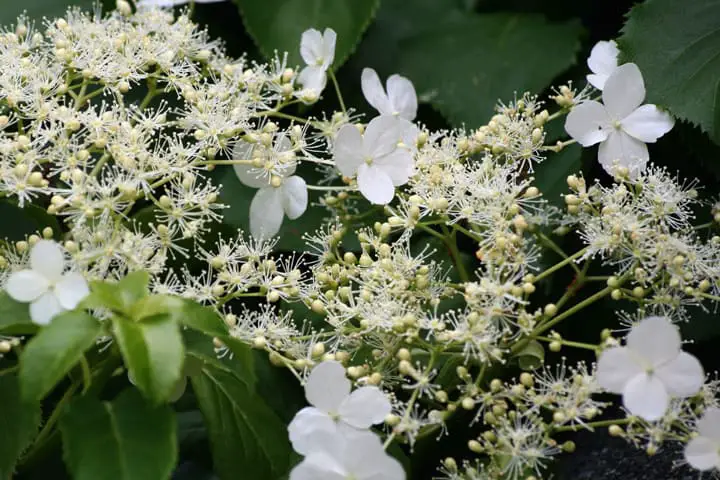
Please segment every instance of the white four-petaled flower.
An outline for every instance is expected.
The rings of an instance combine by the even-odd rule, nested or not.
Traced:
[[[315,443],[302,462],[292,469],[289,480],[405,480],[406,476],[401,464],[386,453],[378,437],[370,431],[357,431],[348,436],[344,436],[337,433],[319,432]]]
[[[677,329],[666,317],[648,317],[633,327],[626,340],[626,346],[607,349],[600,356],[597,367],[597,379],[600,386],[610,392],[622,394],[624,407],[631,413],[650,421],[659,420],[665,413],[669,404],[670,396],[683,398],[691,396],[698,392],[704,381],[703,368],[695,357],[681,350],[681,338]]]
[[[323,433],[333,435],[337,434],[341,436],[353,435],[360,431],[368,429],[374,424],[382,422],[391,411],[391,403],[378,387],[370,386],[361,387],[351,393],[351,382],[346,378],[345,369],[339,362],[327,361],[315,367],[310,374],[305,385],[306,398],[312,406],[304,408],[298,412],[288,427],[289,437],[294,449],[300,454],[307,455],[315,448],[318,441],[324,439]]]
[[[374,69],[368,68],[364,68],[361,77],[361,83],[362,91],[368,103],[372,106],[382,115],[386,115],[397,116],[406,120],[413,121],[417,113],[418,103],[416,92],[412,83],[409,79],[396,74],[387,78],[387,90],[384,89],[378,76]]]
[[[566,118],[565,128],[569,135],[585,147],[600,143],[598,155],[599,162],[607,172],[613,175],[617,173],[616,167],[626,167],[632,178],[643,170],[649,159],[646,143],[652,143],[672,129],[674,121],[670,115],[660,110],[654,105],[641,105],[645,97],[645,87],[641,72],[635,64],[629,63],[617,67],[605,83],[602,95],[604,104],[593,100],[583,102],[573,108]]]
[[[334,143],[334,157],[337,167],[343,175],[350,177],[357,175],[357,181],[360,192],[373,204],[387,204],[393,199],[395,187],[405,184],[413,174],[414,166],[412,153],[407,147],[397,145],[406,134],[407,122],[398,122],[394,116],[382,115],[373,119],[366,128],[364,135],[353,125],[346,125],[339,130]]]
[[[257,167],[251,165],[239,164],[234,165],[234,169],[241,182],[248,186],[259,189],[254,196],[250,206],[250,232],[254,238],[270,238],[279,232],[285,215],[291,220],[299,218],[305,211],[308,203],[308,195],[306,182],[301,177],[293,175],[296,169],[296,164],[290,141],[282,135],[276,139],[274,147],[268,158],[259,158],[261,165]],[[234,149],[234,159],[251,160],[255,148],[253,144],[240,141]]]
[[[40,240],[32,248],[30,254],[30,268],[15,272],[8,278],[5,288],[9,296],[18,301],[30,303],[30,315],[33,322],[42,325],[48,324],[54,316],[66,310],[74,309],[89,293],[88,285],[84,277],[78,272],[72,272],[64,273],[65,263],[63,251],[57,243],[49,240]]]
[[[300,53],[307,66],[300,73],[298,77],[298,82],[302,85],[304,89],[313,92],[317,97],[325,87],[327,80],[326,73],[334,59],[337,34],[332,28],[326,28],[323,33],[315,29],[309,29],[304,32],[301,37]]]
[[[586,76],[589,83],[599,90],[603,90],[605,84],[608,78],[618,67],[618,59],[619,51],[615,41],[612,40],[608,41],[600,41],[594,46],[587,61],[587,65],[593,73]]]
[[[707,409],[702,418],[697,421],[698,435],[690,440],[686,446],[684,454],[687,461],[691,466],[699,470],[707,470],[716,469],[720,470],[720,409],[713,407]]]

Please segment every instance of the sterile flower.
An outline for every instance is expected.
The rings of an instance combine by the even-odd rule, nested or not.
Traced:
[[[385,452],[379,438],[371,432],[361,431],[353,434],[349,437],[335,433],[319,432],[314,447],[300,464],[293,468],[290,474],[290,480],[404,480],[406,476],[401,464]]]
[[[330,28],[326,28],[323,33],[315,29],[309,29],[304,32],[301,37],[300,53],[307,66],[301,71],[298,77],[298,82],[307,90],[311,90],[319,94],[323,90],[326,84],[326,72],[334,60],[336,41],[337,36],[335,31]]]
[[[684,453],[686,461],[693,467],[700,470],[720,469],[720,409],[712,407],[707,409],[703,416],[697,421],[698,436],[690,440],[686,446]]]
[[[394,187],[404,185],[413,174],[413,155],[407,148],[399,148],[398,143],[405,132],[403,128],[404,122],[398,122],[395,117],[383,115],[373,119],[368,125],[363,136],[354,125],[345,125],[337,134],[334,145],[334,157],[337,167],[343,175],[350,177],[357,175],[357,181],[360,192],[373,204],[387,204],[394,198]]]
[[[351,393],[351,382],[346,378],[345,369],[340,363],[328,360],[315,367],[310,374],[305,385],[306,398],[312,406],[304,408],[298,412],[288,427],[289,437],[294,449],[299,453],[306,455],[314,449],[318,438],[322,438],[321,433],[353,435],[359,431],[370,428],[374,424],[381,423],[391,411],[391,403],[379,388],[372,386],[361,387]]]
[[[285,215],[291,220],[299,218],[305,211],[308,203],[308,194],[306,182],[301,177],[293,175],[296,169],[296,162],[292,160],[281,164],[285,152],[291,152],[291,145],[286,136],[280,136],[275,143],[275,147],[268,162],[260,167],[256,167],[249,165],[234,165],[234,169],[241,182],[248,186],[259,189],[254,196],[250,206],[250,232],[254,238],[270,238],[279,232]],[[255,147],[251,144],[244,142],[239,142],[234,149],[234,158],[239,159],[250,159]]]
[[[597,379],[600,386],[613,393],[622,394],[624,407],[631,413],[650,421],[659,420],[668,408],[670,396],[685,398],[694,395],[700,388],[705,380],[702,367],[695,357],[681,350],[681,338],[676,327],[665,317],[648,317],[633,327],[628,336],[624,347],[614,347],[602,352],[598,361],[597,372]]]
[[[364,68],[361,77],[361,83],[362,91],[368,103],[372,106],[382,115],[389,115],[398,116],[409,121],[413,121],[417,113],[418,103],[416,92],[412,83],[409,79],[396,74],[390,76],[387,80],[387,92],[383,87],[376,71],[370,68]]]
[[[617,68],[606,81],[602,95],[603,103],[591,100],[583,102],[573,108],[566,119],[565,128],[569,135],[586,147],[600,143],[598,155],[599,162],[608,173],[613,174],[616,166],[627,167],[632,178],[643,170],[649,159],[646,143],[652,143],[672,129],[674,121],[670,115],[661,111],[654,105],[641,105],[645,97],[645,87],[641,72],[635,64],[629,63]]]
[[[589,83],[599,90],[603,90],[605,84],[608,78],[618,67],[618,57],[619,51],[615,41],[612,40],[608,41],[600,41],[594,46],[587,61],[587,65],[593,73],[586,76]]]
[[[47,240],[40,240],[32,248],[30,255],[30,269],[21,270],[11,274],[6,283],[6,290],[9,296],[20,302],[30,303],[30,315],[33,322],[42,325],[48,324],[54,316],[66,310],[74,309],[89,293],[88,285],[84,277],[78,272],[63,273],[65,266],[63,251],[57,243]]]

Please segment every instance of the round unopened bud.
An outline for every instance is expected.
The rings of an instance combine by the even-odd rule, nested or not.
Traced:
[[[311,307],[312,311],[318,314],[323,314],[326,312],[325,307],[322,301],[318,299],[316,299],[311,303]]]
[[[476,440],[470,440],[468,443],[468,447],[472,452],[477,453],[481,453],[483,452],[483,448],[481,444]]]
[[[644,297],[645,293],[645,291],[642,287],[638,286],[634,288],[632,292],[634,297],[639,298],[640,298]]]
[[[558,341],[551,341],[549,345],[549,349],[553,352],[559,352],[562,348],[562,343]]]
[[[403,348],[399,349],[396,355],[398,359],[406,361],[408,361],[411,359],[411,355],[410,351],[406,348]]]
[[[469,397],[465,397],[461,402],[461,406],[466,410],[472,410],[475,406],[475,400]]]
[[[547,304],[544,308],[544,312],[547,316],[551,317],[556,315],[558,310],[556,305],[551,303],[552,304]]]
[[[534,378],[533,375],[527,372],[523,372],[520,376],[520,380],[521,384],[528,388],[532,387],[534,382]]]
[[[54,238],[53,237],[53,229],[50,227],[45,227],[42,232],[42,234],[43,238],[48,239]]]
[[[490,383],[490,390],[495,393],[499,392],[503,387],[502,381],[499,379],[493,379]]]
[[[319,342],[312,346],[312,352],[313,357],[317,357],[322,356],[325,352],[325,348],[324,343],[320,342]]]
[[[608,431],[609,434],[614,437],[619,437],[624,435],[624,431],[623,430],[619,425],[614,424],[609,426]]]
[[[614,300],[621,300],[623,296],[623,294],[621,290],[619,289],[614,289],[611,293],[611,298]]]

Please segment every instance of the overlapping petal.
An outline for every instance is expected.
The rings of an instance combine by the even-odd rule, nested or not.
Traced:
[[[269,186],[258,190],[252,200],[250,207],[250,227],[251,235],[256,238],[269,238],[277,234],[282,224],[284,213],[282,189]]]
[[[307,380],[305,387],[305,391],[306,397],[309,403],[322,411],[330,413],[338,413],[341,404],[350,393],[351,388],[351,384],[346,375],[345,368],[338,362],[327,361],[319,364],[312,370]]]

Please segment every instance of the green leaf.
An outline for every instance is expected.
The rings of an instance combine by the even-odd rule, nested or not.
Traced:
[[[647,102],[667,107],[674,115],[700,126],[703,131],[711,135],[718,130],[717,123],[718,119],[716,95],[720,73],[720,22],[720,2],[713,0],[678,1],[674,0],[649,0],[632,8],[618,42],[623,53],[623,60],[636,63],[643,74],[647,93]],[[720,143],[716,134],[715,141]]]
[[[476,127],[486,122],[492,114],[498,99],[511,100],[515,95],[527,91],[538,94],[558,75],[575,63],[582,28],[579,22],[549,23],[542,16],[531,14],[468,14],[464,20],[441,23],[436,28],[404,40],[400,46],[399,71],[413,81],[420,97],[428,99],[454,125],[465,123],[470,127]]]
[[[241,471],[243,478],[263,479],[279,478],[289,470],[292,452],[287,435],[287,427],[243,379],[226,370],[217,368],[210,364],[205,364],[200,375],[191,376],[193,388],[208,429],[216,473],[223,479],[236,479]]]
[[[31,334],[37,332],[37,326],[32,321],[29,314],[29,304],[19,302],[11,298],[4,290],[0,290],[0,332],[12,334]]]
[[[581,159],[582,149],[577,143],[566,147],[558,153],[550,153],[542,163],[535,167],[534,175],[535,179],[534,185],[538,187],[543,195],[543,198],[559,208],[564,206],[562,194],[568,193],[567,177],[580,171],[582,164]]]
[[[4,218],[0,225],[0,238],[6,238],[13,241],[24,240],[28,235],[40,233],[45,227],[51,227],[56,236],[60,234],[61,230],[60,225],[56,217],[47,213],[45,209],[32,204],[25,204],[23,208],[19,207],[16,203],[8,200],[4,200],[0,202],[0,218]]]
[[[21,396],[18,378],[13,375],[0,376],[0,420],[0,472],[0,479],[12,478],[15,465],[20,455],[35,436],[41,420],[40,402],[24,400]]]
[[[83,301],[82,305],[89,308],[98,307],[104,307],[120,313],[130,314],[132,308],[135,303],[149,295],[149,276],[148,272],[141,270],[129,274],[118,282],[98,281],[91,282],[91,295]]]
[[[228,328],[218,313],[209,307],[203,306],[190,300],[183,299],[183,305],[178,318],[180,322],[189,328],[213,336],[224,336],[228,334]]]
[[[176,422],[172,410],[167,406],[153,406],[148,403],[132,388],[124,392],[112,402],[101,402],[93,398],[82,397],[74,401],[60,420],[60,425],[63,441],[64,459],[75,480],[156,480],[169,478],[177,460]]]
[[[36,336],[28,342],[20,358],[20,382],[23,398],[30,400],[40,400],[55,387],[55,386],[83,356],[84,352],[93,346],[102,329],[101,325],[97,319],[82,311],[68,311],[55,316],[50,324],[42,328]]]
[[[155,402],[164,402],[170,398],[182,376],[185,353],[179,326],[170,315],[157,315],[138,321],[134,321],[118,316],[113,318],[113,331],[129,373],[138,389],[148,398]]]
[[[337,41],[333,65],[334,69],[339,68],[354,50],[363,33],[370,23],[379,4],[379,0],[235,0],[241,12],[246,29],[255,40],[261,51],[267,58],[271,58],[276,50],[281,53],[288,52],[290,65],[304,65],[299,52],[301,35],[307,29],[314,28],[322,31],[329,26],[337,32]]]

